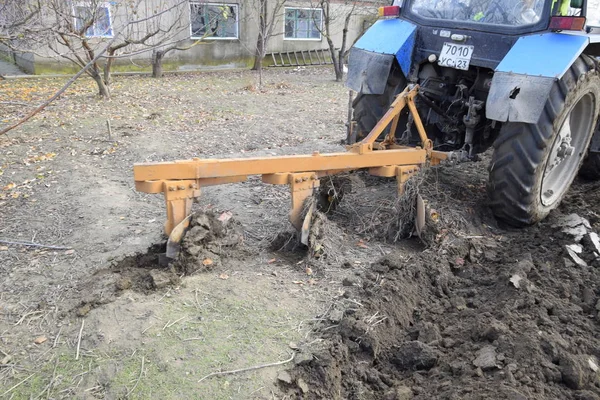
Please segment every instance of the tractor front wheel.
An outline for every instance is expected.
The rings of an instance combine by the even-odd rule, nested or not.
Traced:
[[[494,145],[494,151],[489,170],[488,192],[494,214],[499,218],[514,226],[523,226],[535,223],[544,218],[552,209],[556,208],[572,183],[586,154],[599,113],[600,103],[600,78],[591,59],[581,55],[551,91],[543,112],[537,124],[510,122],[504,124]]]

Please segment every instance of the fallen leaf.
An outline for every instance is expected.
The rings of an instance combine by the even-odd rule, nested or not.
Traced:
[[[209,258],[205,259],[204,259],[202,263],[205,266],[209,266],[214,264],[213,260]]]
[[[63,253],[66,255],[70,255],[75,253],[75,250],[71,249],[69,250],[67,250]]]
[[[16,184],[14,183],[9,183],[9,184],[3,187],[3,190],[8,191],[6,190],[10,190],[16,187]]]
[[[363,248],[367,249],[369,247],[363,242],[365,241],[361,240],[357,243],[357,246]]]
[[[218,218],[219,221],[225,223],[231,219],[233,215],[232,213],[228,211],[229,212],[223,212]]]
[[[34,341],[35,344],[41,344],[47,341],[47,337],[45,336],[41,336],[37,338]]]
[[[306,267],[306,271],[305,269],[307,275],[309,275],[309,276],[313,274],[313,272],[311,268],[310,267]]]
[[[269,264],[271,264],[277,261],[277,259],[275,258],[271,259],[266,262]]]
[[[304,285],[304,282],[302,281],[292,281],[292,283],[300,285]]]
[[[0,246],[0,251],[8,251],[8,246]]]
[[[20,197],[21,193],[22,192],[14,192],[11,196],[12,198],[16,198],[15,199]]]
[[[229,279],[229,275],[225,273],[223,273],[219,275],[219,278],[223,280],[225,280]]]

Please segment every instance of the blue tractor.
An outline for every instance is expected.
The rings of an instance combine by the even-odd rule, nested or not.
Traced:
[[[359,39],[350,51],[347,86],[358,93],[353,103],[353,119],[348,140],[353,142],[368,134],[389,107],[396,95],[410,85],[418,85],[417,109],[436,150],[453,151],[464,159],[472,159],[492,146],[493,153],[489,169],[488,191],[491,206],[496,216],[514,226],[525,226],[541,220],[558,205],[578,173],[588,179],[600,179],[600,134],[597,128],[600,102],[600,0],[396,0],[393,5],[379,9],[381,18]],[[415,144],[418,135],[407,112],[400,120],[395,135],[398,144]]]

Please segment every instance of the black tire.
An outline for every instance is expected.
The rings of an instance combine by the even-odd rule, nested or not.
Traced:
[[[526,226],[540,221],[553,209],[557,207],[576,175],[587,151],[598,116],[600,105],[600,77],[594,69],[594,62],[588,56],[581,56],[575,62],[563,78],[554,85],[537,124],[517,123],[508,122],[504,124],[494,144],[494,151],[489,170],[488,192],[494,214],[499,218],[514,226]]]
[[[355,133],[354,138],[348,138],[347,145],[364,139],[385,113],[395,98],[407,85],[407,81],[398,65],[394,63],[389,74],[384,92],[379,95],[367,94],[359,93],[353,102],[353,117],[352,119],[355,123]]]

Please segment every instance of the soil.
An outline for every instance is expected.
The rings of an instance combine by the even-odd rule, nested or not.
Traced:
[[[31,242],[60,248],[34,247],[0,242],[0,398],[183,398],[198,395],[209,399],[292,398],[337,399],[600,399],[600,338],[600,263],[594,233],[600,232],[600,185],[578,180],[559,209],[537,226],[517,230],[498,223],[487,208],[485,189],[489,153],[478,162],[437,167],[417,175],[399,200],[394,181],[355,173],[327,183],[316,214],[310,248],[299,246],[288,224],[289,188],[264,184],[256,176],[243,183],[204,188],[177,261],[165,266],[159,255],[165,251],[163,199],[134,191],[132,164],[145,161],[165,161],[195,157],[240,157],[341,151],[348,95],[327,68],[265,70],[265,87],[257,88],[255,75],[248,71],[171,75],[162,80],[139,77],[115,77],[112,101],[96,100],[91,82],[82,81],[28,124],[0,138],[0,241]],[[11,102],[0,112],[0,128],[26,113],[21,103],[35,103],[63,84],[64,79],[0,81],[0,101]],[[411,223],[417,194],[426,201],[427,227],[418,239]],[[294,363],[206,378],[208,374],[288,360],[295,353]]]
[[[314,358],[291,371],[292,383],[283,385],[302,398],[382,399],[600,399],[600,376],[598,372],[600,341],[596,333],[600,322],[600,258],[595,247],[584,236],[582,257],[586,265],[576,265],[565,249],[579,239],[564,232],[565,217],[576,213],[590,221],[584,233],[597,232],[600,225],[597,212],[600,196],[600,187],[595,183],[577,182],[560,208],[536,226],[517,230],[497,224],[485,204],[485,170],[472,163],[432,170],[423,180],[421,194],[427,198],[430,211],[440,215],[434,228],[438,241],[422,252],[408,252],[404,249],[397,249],[349,277],[344,292],[321,326],[322,337],[326,338],[320,350],[306,349]],[[343,299],[357,300],[349,308]],[[311,388],[305,394],[298,382]]]

